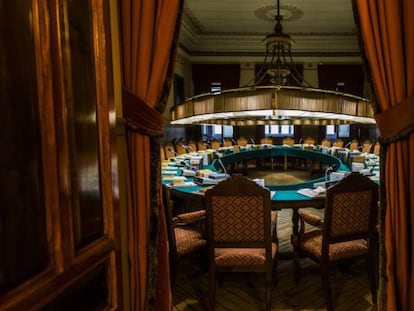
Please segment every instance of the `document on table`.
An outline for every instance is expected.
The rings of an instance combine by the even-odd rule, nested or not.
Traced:
[[[321,198],[325,197],[326,193],[326,188],[322,187],[318,187],[314,189],[308,188],[299,189],[297,192],[299,192],[298,193],[311,198]]]

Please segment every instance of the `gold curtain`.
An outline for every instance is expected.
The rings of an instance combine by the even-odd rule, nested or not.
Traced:
[[[128,198],[127,202],[128,216],[128,247],[130,276],[131,310],[172,310],[172,299],[169,276],[167,237],[162,202],[160,198],[160,171],[159,138],[162,134],[163,120],[162,114],[168,94],[174,61],[178,25],[183,4],[183,0],[119,0],[120,14],[123,85],[123,113],[128,125],[127,134],[127,186]]]
[[[378,0],[374,1],[362,0],[354,0],[354,6],[360,26],[361,36],[365,56],[367,60],[377,100],[378,112],[375,116],[380,133],[380,139],[384,150],[381,161],[385,164],[381,171],[381,193],[382,197],[381,216],[381,281],[380,294],[381,300],[380,307],[385,310],[414,310],[413,250],[414,230],[411,226],[414,222],[414,136],[413,132],[414,124],[414,0]]]

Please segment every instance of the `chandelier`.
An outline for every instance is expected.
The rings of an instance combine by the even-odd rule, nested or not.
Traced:
[[[276,23],[274,29],[274,33],[268,34],[263,41],[266,47],[266,52],[263,64],[258,74],[256,75],[254,83],[257,84],[261,84],[268,74],[271,84],[276,85],[286,85],[289,76],[298,86],[310,87],[310,84],[305,81],[298,71],[293,62],[291,51],[294,41],[289,34],[283,33],[283,28],[281,23],[284,17],[280,13],[280,1],[278,0],[277,3],[277,13],[275,16]]]
[[[171,108],[171,124],[210,124],[242,126],[247,125],[319,125],[356,123],[375,124],[371,102],[367,99],[342,92],[325,90],[314,88],[302,77],[293,61],[291,51],[294,41],[291,36],[283,32],[282,22],[283,17],[280,13],[280,1],[277,0],[277,11],[275,17],[275,22],[274,32],[267,35],[263,40],[266,50],[264,60],[260,69],[252,81],[245,86],[240,88],[198,95],[191,98]]]

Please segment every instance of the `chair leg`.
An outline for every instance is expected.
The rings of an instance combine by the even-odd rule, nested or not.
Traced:
[[[273,285],[277,285],[278,281],[277,267],[278,263],[278,254],[276,254],[276,257],[274,259],[272,269],[272,283]]]
[[[208,309],[209,311],[213,311],[215,309],[215,305],[216,285],[216,273],[215,271],[210,269],[208,275],[209,282],[208,289]]]
[[[368,277],[370,285],[372,297],[372,303],[375,304],[377,303],[377,297],[378,281],[378,277],[377,272],[378,274],[376,262],[374,258],[374,255],[368,253],[368,257],[366,262],[367,266],[368,270],[367,268]]]
[[[270,311],[271,310],[272,286],[272,274],[270,273],[265,273],[265,304],[266,302],[265,309],[266,311]]]
[[[171,289],[173,290],[175,286],[177,276],[178,264],[179,266],[178,260],[175,260],[171,259],[170,262],[170,281]]]
[[[329,270],[326,264],[321,264],[321,269],[322,283],[326,301],[328,311],[332,311],[333,309],[333,305],[332,301],[330,284],[329,279]]]
[[[293,259],[295,268],[295,280],[296,284],[299,284],[300,280],[300,270],[299,253],[297,249],[294,249],[293,255]],[[293,247],[296,248],[296,246]]]

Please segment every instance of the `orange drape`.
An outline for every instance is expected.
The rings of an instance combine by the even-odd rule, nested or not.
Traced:
[[[159,134],[162,124],[151,124],[155,127],[148,130],[148,119],[155,118],[162,121],[159,115],[165,107],[159,103],[166,100],[166,85],[169,86],[172,62],[171,57],[175,49],[174,42],[176,35],[177,19],[182,8],[182,0],[119,0],[120,15],[123,85],[127,96],[123,96],[124,102],[124,116],[131,126],[127,132],[128,178],[127,184],[128,200],[128,247],[130,270],[131,310],[172,310],[172,298],[169,279],[167,244],[164,215],[157,185],[160,185],[158,140],[152,136]],[[149,106],[144,110],[142,106]]]
[[[382,195],[385,200],[383,207],[383,221],[382,228],[383,232],[382,245],[385,252],[382,268],[382,289],[385,294],[385,304],[386,310],[414,310],[413,247],[414,229],[411,225],[414,221],[414,139],[413,128],[414,121],[412,96],[414,95],[414,1],[410,0],[355,0],[359,21],[364,52],[367,59],[378,104],[379,112],[376,116],[380,133],[380,138],[385,145],[384,172],[381,177],[381,182],[383,191]]]

